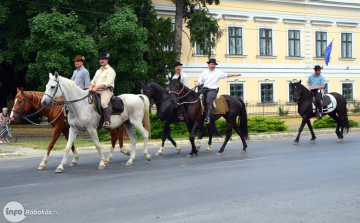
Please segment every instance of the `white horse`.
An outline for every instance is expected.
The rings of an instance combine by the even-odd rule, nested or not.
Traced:
[[[53,75],[50,72],[49,77],[49,81],[46,86],[46,90],[41,102],[44,106],[51,106],[55,98],[62,97],[67,106],[69,111],[68,118],[68,122],[70,126],[68,142],[67,143],[64,156],[59,166],[57,167],[56,172],[64,172],[64,165],[66,164],[69,152],[76,138],[79,131],[83,130],[87,130],[94,142],[95,146],[99,153],[100,157],[100,163],[97,169],[105,169],[105,162],[111,160],[112,152],[111,150],[107,160],[105,160],[99,141],[97,133],[97,127],[101,117],[94,109],[92,103],[89,103],[88,98],[89,92],[83,90],[72,81],[57,74]],[[147,142],[150,132],[149,107],[149,99],[144,95],[125,94],[118,96],[124,101],[124,111],[119,115],[111,115],[111,128],[115,128],[123,124],[131,141],[131,153],[126,165],[132,165],[135,158],[136,148],[136,136],[133,130],[133,125],[139,132],[144,140],[144,148],[143,152],[147,160],[151,161],[151,156],[148,152],[147,147]],[[145,121],[146,130],[142,124],[143,118]]]

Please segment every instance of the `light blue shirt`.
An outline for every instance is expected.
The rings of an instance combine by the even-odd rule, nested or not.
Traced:
[[[81,89],[85,89],[89,88],[90,82],[90,76],[88,71],[83,65],[80,69],[76,69],[73,73],[71,80],[75,82],[75,84],[79,86]]]
[[[321,75],[321,74],[317,76],[314,75],[316,74],[313,74],[309,76],[307,83],[310,83],[311,87],[325,86],[325,80],[324,76]]]

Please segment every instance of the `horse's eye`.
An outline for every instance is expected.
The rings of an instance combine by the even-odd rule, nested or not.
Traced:
[[[56,88],[54,87],[56,86],[51,86],[52,89]]]
[[[19,101],[18,104],[21,104],[23,102]]]

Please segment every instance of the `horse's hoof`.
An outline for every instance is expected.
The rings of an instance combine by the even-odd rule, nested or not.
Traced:
[[[154,155],[159,156],[163,155],[162,154],[162,152],[158,152]]]
[[[294,145],[298,145],[300,143],[298,141],[294,141],[293,144]]]
[[[338,137],[337,142],[339,142],[343,141],[343,138],[339,138]]]
[[[134,163],[130,161],[127,161],[125,165],[130,166]]]
[[[201,148],[201,145],[197,146],[196,145],[196,149],[198,152]]]
[[[104,163],[105,165],[109,164],[109,161],[105,160]]]
[[[310,143],[315,143],[315,141],[316,140],[312,139],[311,138]]]
[[[179,146],[176,150],[176,152],[178,155],[181,151],[181,148]]]
[[[151,157],[152,158],[150,154],[146,154],[145,156],[148,161],[151,161]]]
[[[246,150],[242,150],[241,153],[242,154],[246,154],[248,152]]]
[[[61,173],[65,170],[62,168],[58,168],[54,171],[57,173]]]
[[[71,162],[70,166],[76,166],[78,164],[75,162]]]
[[[187,158],[193,158],[193,155],[189,155],[191,154],[187,155]]]
[[[45,168],[45,166],[40,166],[39,165],[38,170],[44,170]]]
[[[215,154],[218,156],[222,156],[222,153],[219,152]]]
[[[106,166],[104,165],[99,165],[98,168],[100,170],[104,170]]]
[[[198,151],[195,155],[195,156],[199,156],[200,153]]]
[[[206,148],[204,151],[204,152],[209,153],[211,150],[211,148]]]

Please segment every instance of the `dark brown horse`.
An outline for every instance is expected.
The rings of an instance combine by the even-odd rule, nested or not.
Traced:
[[[298,112],[302,118],[302,122],[300,126],[298,134],[294,141],[294,145],[299,143],[300,135],[306,123],[307,124],[311,133],[312,137],[310,142],[315,142],[316,137],[313,131],[312,124],[311,126],[310,118],[314,117],[312,102],[313,104],[313,94],[306,87],[301,84],[301,81],[293,83],[290,82],[290,86],[292,91],[292,95],[294,102],[297,102],[298,106]],[[346,107],[347,103],[346,99],[341,95],[337,93],[333,92],[329,94],[336,98],[336,109],[328,113],[324,113],[323,115],[327,114],[336,121],[337,125],[336,129],[336,133],[338,137],[338,141],[342,141],[344,136],[343,133],[345,127],[345,133],[349,133],[350,125],[348,120],[347,109]],[[339,130],[341,127],[341,131]]]
[[[193,155],[198,155],[194,142],[194,138],[195,134],[204,122],[204,117],[202,113],[202,109],[199,95],[192,90],[188,88],[179,81],[182,78],[180,78],[171,81],[169,87],[171,95],[171,100],[174,105],[183,106],[183,115],[190,134],[189,139],[193,148],[187,157],[193,157]],[[216,155],[221,155],[224,150],[226,145],[232,134],[232,128],[237,132],[241,139],[243,144],[243,149],[241,153],[246,153],[247,144],[245,140],[249,139],[247,124],[247,116],[245,104],[242,100],[228,95],[222,95],[227,101],[229,111],[224,114],[211,114],[210,122],[207,126],[209,135],[209,145],[211,145],[212,135],[215,125],[215,121],[221,117],[225,118],[227,122],[227,128],[225,141]],[[237,123],[237,118],[239,123]]]
[[[41,100],[45,92],[28,91],[24,91],[22,87],[21,89],[17,89],[17,94],[14,100],[14,106],[11,113],[11,117],[18,121],[22,117],[26,117],[25,114],[32,108],[38,111],[49,119],[51,123],[54,128],[52,134],[52,136],[47,148],[47,152],[45,156],[39,166],[37,170],[44,170],[50,153],[53,147],[62,132],[67,141],[69,133],[69,126],[66,125],[65,120],[63,106],[60,105],[51,107],[42,107]],[[111,137],[112,151],[115,146],[117,140],[119,139],[119,145],[121,149],[120,151],[127,155],[130,155],[129,151],[123,148],[123,138],[125,130],[119,127],[110,131]],[[79,157],[74,146],[71,147],[74,157],[70,165],[75,166]],[[110,153],[106,161],[110,161],[112,157],[112,153]],[[61,98],[57,98],[56,101],[61,101]]]

